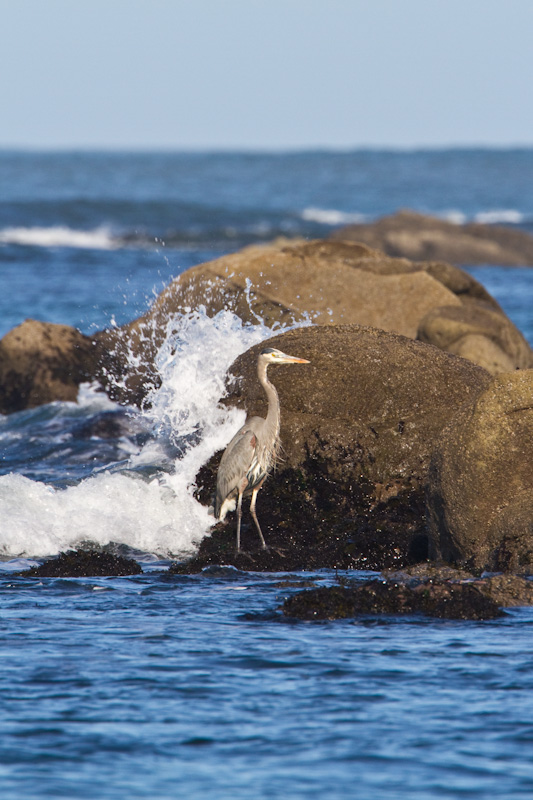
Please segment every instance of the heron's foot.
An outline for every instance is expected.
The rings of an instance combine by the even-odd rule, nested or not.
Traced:
[[[248,558],[249,560],[253,561],[253,558],[251,554],[245,550],[244,550],[240,548],[235,550],[235,556],[244,556]]]

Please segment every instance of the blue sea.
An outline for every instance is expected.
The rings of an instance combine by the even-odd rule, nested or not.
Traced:
[[[291,575],[248,573],[213,567],[196,576],[168,575],[170,561],[193,552],[214,521],[193,497],[194,478],[201,465],[230,439],[243,413],[218,407],[225,371],[240,352],[271,334],[264,325],[248,326],[227,311],[210,320],[200,308],[180,318],[158,356],[162,385],[152,393],[149,412],[116,406],[92,385],[82,385],[77,403],[56,403],[0,418],[0,797],[4,800],[55,798],[114,800],[197,798],[260,800],[330,799],[533,798],[533,608],[510,609],[504,618],[488,622],[450,622],[414,616],[313,623],[284,620],[278,607],[305,579],[323,586],[339,579],[331,570]],[[257,153],[176,153],[0,152],[0,337],[27,318],[75,325],[86,333],[127,322],[143,313],[163,287],[186,268],[251,244],[282,237],[325,237],[343,223],[369,221],[406,207],[452,220],[507,224],[533,233],[533,150],[462,150]],[[31,579],[16,572],[71,547],[95,545],[138,558],[145,573],[123,578]],[[493,295],[533,345],[533,269],[464,265]]]

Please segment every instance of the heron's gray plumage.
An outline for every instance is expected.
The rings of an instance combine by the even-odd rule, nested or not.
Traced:
[[[268,475],[275,465],[279,452],[280,406],[277,391],[266,375],[269,364],[298,363],[309,363],[307,360],[289,356],[273,348],[265,348],[259,355],[257,365],[258,378],[267,396],[268,410],[266,419],[255,416],[248,419],[243,427],[237,432],[228,445],[222,457],[218,471],[215,507],[215,517],[223,521],[227,512],[237,507],[237,551],[240,551],[240,530],[242,497],[252,495],[250,510],[261,539],[263,548],[267,547],[255,511],[255,504],[257,493]]]

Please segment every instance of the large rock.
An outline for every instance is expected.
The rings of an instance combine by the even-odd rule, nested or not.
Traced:
[[[277,559],[271,554],[254,554],[255,569],[289,569],[323,566],[383,568],[413,562],[427,557],[427,537],[424,513],[424,491],[430,459],[443,431],[460,407],[470,406],[491,381],[487,371],[426,344],[380,330],[350,325],[301,328],[269,339],[268,344],[311,361],[310,365],[270,368],[269,375],[280,396],[283,458],[276,474],[267,481],[258,499],[258,511],[268,543],[275,549],[290,550]],[[266,415],[266,402],[255,372],[260,344],[239,357],[229,371],[238,377],[224,402],[246,408],[250,415]],[[235,560],[233,529],[226,534],[206,540],[194,567],[199,568],[210,563],[229,563],[250,568],[249,555]],[[205,503],[214,489],[216,462],[199,477]],[[244,532],[244,548],[258,550],[259,539],[253,528]]]
[[[490,377],[486,371],[468,362],[421,343],[377,329],[351,325],[295,329],[268,340],[269,345],[310,360],[310,365],[305,367],[270,368],[269,375],[277,386],[281,402],[284,464],[297,467],[309,456],[328,459],[331,478],[362,473],[371,482],[383,484],[395,479],[410,485],[425,482],[430,458],[442,431],[460,407],[470,404],[489,383]],[[267,408],[263,390],[256,377],[257,356],[264,345],[256,345],[237,358],[229,371],[240,378],[233,383],[226,402],[246,408],[249,414],[265,416]]]
[[[499,310],[482,303],[470,304],[459,306],[444,306],[432,309],[421,321],[418,332],[419,339],[479,364],[494,374],[510,371],[514,369],[526,369],[533,365],[532,352],[528,343],[506,316]]]
[[[525,232],[507,227],[477,223],[457,224],[411,211],[401,211],[393,215],[384,217],[374,223],[349,225],[333,232],[332,239],[362,242],[391,256],[404,257],[415,260],[441,260],[457,264],[489,264],[515,266],[533,265],[533,237]]]
[[[533,571],[533,370],[497,375],[470,408],[463,408],[444,432],[433,458],[430,473],[428,503],[431,537],[431,555],[475,569]]]
[[[407,260],[389,257],[362,244],[336,241],[301,241],[252,247],[193,268],[180,275],[160,294],[147,314],[122,327],[103,331],[90,338],[70,327],[30,321],[11,331],[0,343],[0,410],[13,411],[53,400],[74,400],[81,380],[98,379],[114,399],[124,402],[141,404],[149,389],[161,380],[155,365],[157,352],[170,330],[179,325],[180,314],[203,306],[210,316],[225,308],[231,309],[247,322],[263,321],[268,325],[291,323],[307,317],[321,325],[352,323],[376,327],[429,343],[464,357],[494,373],[533,366],[531,347],[484,288],[461,269],[437,262],[414,263]]]
[[[298,241],[251,247],[190,269],[178,277],[159,296],[148,313],[119,330],[106,331],[95,337],[101,353],[102,379],[119,398],[140,403],[147,386],[158,382],[152,367],[155,354],[175,315],[204,306],[210,316],[227,307],[248,322],[255,323],[260,319],[268,325],[292,323],[306,317],[318,324],[340,324],[353,323],[380,328],[457,352],[493,372],[533,365],[533,355],[529,345],[487,291],[465,272],[449,265],[435,262],[413,263],[404,259],[391,258],[362,244],[327,241]],[[454,314],[463,321],[461,331],[449,321]]]
[[[3,337],[0,343],[0,413],[7,413],[33,407],[56,400],[75,401],[80,383],[95,374],[95,349],[91,340],[75,329],[67,326],[30,320],[26,320]]]

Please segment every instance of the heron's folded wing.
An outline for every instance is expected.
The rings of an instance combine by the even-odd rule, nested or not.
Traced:
[[[246,425],[232,438],[222,457],[218,471],[217,480],[216,512],[217,516],[223,502],[229,495],[238,490],[239,484],[246,476],[255,457],[257,441],[255,431]]]

